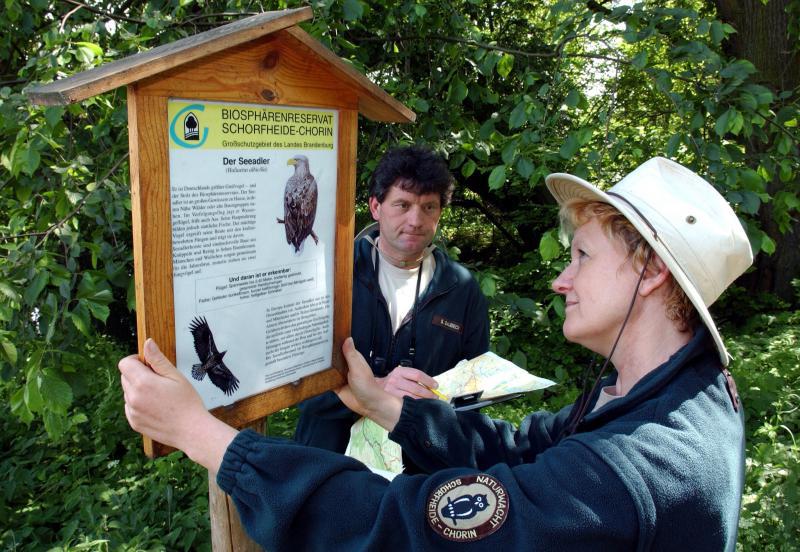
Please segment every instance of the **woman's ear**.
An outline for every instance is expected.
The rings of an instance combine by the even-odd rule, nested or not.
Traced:
[[[655,253],[650,258],[646,271],[639,288],[639,295],[646,296],[663,287],[669,278],[670,272],[665,263]]]

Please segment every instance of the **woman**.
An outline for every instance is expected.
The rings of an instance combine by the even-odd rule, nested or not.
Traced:
[[[529,415],[518,429],[476,413],[457,413],[441,401],[400,399],[383,391],[348,338],[343,348],[350,369],[348,383],[338,394],[350,408],[379,422],[428,475],[399,476],[391,483],[367,471],[359,462],[339,455],[232,429],[207,414],[190,386],[149,340],[144,351],[155,375],[132,356],[120,361],[128,419],[136,430],[178,448],[215,473],[221,487],[232,495],[249,534],[268,549],[386,550],[481,549],[703,549],[734,549],[743,476],[743,422],[734,384],[726,368],[728,356],[707,306],[753,262],[749,244],[738,219],[722,197],[696,174],[669,160],[657,158],[647,161],[605,194],[573,175],[553,174],[546,181],[573,233],[571,261],[552,286],[566,301],[565,336],[607,358],[592,387],[572,406],[557,413],[539,412]],[[600,380],[610,364],[615,372]]]

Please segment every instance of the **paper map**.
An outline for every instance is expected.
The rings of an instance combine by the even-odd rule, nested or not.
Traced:
[[[491,352],[487,352],[470,360],[462,360],[456,366],[434,378],[439,384],[438,390],[449,398],[483,390],[482,400],[495,399],[509,395],[534,391],[554,385],[553,381],[535,376],[523,369]],[[369,419],[361,418],[352,426],[350,439],[345,454],[363,462],[373,471],[389,479],[402,472],[402,457],[400,445],[389,439],[387,431]]]

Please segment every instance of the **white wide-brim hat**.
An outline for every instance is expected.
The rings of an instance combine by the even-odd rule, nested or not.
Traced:
[[[726,288],[752,264],[753,256],[749,241],[740,221],[727,202],[709,183],[690,170],[668,159],[657,157],[645,162],[605,192],[578,177],[562,173],[555,173],[546,177],[547,187],[559,204],[578,199],[607,203],[619,210],[634,226],[668,267],[672,275],[691,301],[714,340],[723,365],[728,366],[729,356],[708,307],[713,304]]]

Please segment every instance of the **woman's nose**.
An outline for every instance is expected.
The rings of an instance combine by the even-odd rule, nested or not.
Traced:
[[[561,294],[565,294],[570,290],[572,278],[568,273],[571,265],[566,267],[552,283],[551,288],[557,293]]]

